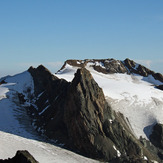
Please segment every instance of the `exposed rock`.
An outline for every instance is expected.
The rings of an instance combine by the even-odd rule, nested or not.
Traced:
[[[52,75],[50,71],[42,65],[41,65],[36,68],[38,69],[36,69],[32,67],[31,66],[28,70],[34,78],[33,77],[34,81],[35,89],[35,93],[36,97],[38,95],[45,90],[46,87],[49,83],[50,82],[59,78],[55,77],[57,76]],[[37,84],[37,88],[36,86]]]
[[[66,65],[67,64],[77,67],[84,68],[86,67],[88,63],[93,67],[96,71],[101,72],[105,74],[112,73],[126,73],[127,71],[127,70],[121,61],[112,59],[93,59],[91,60],[88,59],[84,60],[67,60],[62,67],[61,70],[64,69],[64,68]]]
[[[150,75],[152,75],[155,79],[160,81],[163,82],[163,75],[159,73],[155,73],[155,72],[147,68],[142,65],[135,62],[134,61],[127,58],[123,61],[112,59],[96,59],[88,60],[90,59],[82,60],[67,60],[64,64],[61,69],[65,69],[63,68],[68,64],[72,66],[78,67],[82,68],[87,66],[88,65],[92,67],[93,67],[93,69],[99,72],[101,72],[105,74],[120,73],[126,73],[130,74],[133,73],[138,74],[142,76],[146,77]]]
[[[162,90],[163,90],[163,85],[159,85],[155,87],[159,89]]]
[[[89,157],[105,161],[112,161],[121,160],[121,162],[126,162],[123,160],[127,160],[131,162],[144,162],[143,155],[149,160],[156,160],[158,159],[154,156],[136,139],[122,114],[116,114],[111,108],[106,101],[102,90],[95,81],[89,71],[84,68],[78,69],[74,79],[71,83],[61,80],[54,76],[48,71],[43,67],[41,72],[39,67],[36,69],[30,68],[29,73],[30,71],[32,75],[35,83],[36,98],[36,102],[37,108],[29,110],[35,114],[36,122],[35,124],[39,130],[43,130],[46,135],[51,138],[56,139],[70,149],[75,150],[84,155]]]
[[[38,163],[38,161],[36,161],[32,155],[27,151],[26,150],[24,151],[17,151],[16,155],[12,158],[11,158],[4,160],[0,160],[0,163]]]
[[[153,127],[153,131],[149,138],[150,138],[150,140],[155,146],[161,148],[159,149],[163,149],[163,124],[160,124],[159,123],[155,124],[155,126]]]
[[[162,82],[163,82],[163,75],[159,73],[154,73],[153,76],[154,78]]]
[[[7,82],[5,80],[1,80],[3,81],[0,81],[0,86],[2,84],[6,84]]]
[[[123,65],[121,61],[112,59],[107,59],[109,60],[104,60],[104,67],[106,67],[107,73],[126,73],[127,71],[126,67]]]
[[[34,116],[32,117],[38,121],[33,121],[33,125],[38,128],[37,129],[39,132],[44,133],[50,137],[50,138],[54,138],[58,140],[62,140],[66,141],[66,128],[63,122],[63,110],[64,100],[66,95],[66,91],[68,87],[69,84],[70,83],[63,79],[59,79],[48,71],[45,67],[41,65],[37,68],[36,69],[31,67],[28,71],[30,72],[33,77],[35,88],[35,96],[37,97],[34,101],[35,103],[27,110]]]
[[[127,59],[124,60],[124,62],[128,69],[131,70],[134,68],[135,68],[136,64],[134,61],[127,58]]]
[[[131,60],[127,58],[127,59],[124,60],[124,64],[128,69],[130,74],[131,73],[135,73],[140,75],[146,77],[149,75],[153,75],[154,73],[154,72],[143,66],[139,64],[138,64],[132,60]]]
[[[113,119],[114,118],[106,102],[102,91],[94,80],[89,72],[85,69],[79,69],[75,75],[75,77],[70,86],[68,90],[64,113],[64,121],[67,127],[69,138],[72,144],[73,143],[76,148],[84,154],[90,157],[96,157],[102,159],[106,159],[116,157],[117,153],[113,147],[113,143],[111,140],[107,139],[103,130],[103,123],[105,118]]]

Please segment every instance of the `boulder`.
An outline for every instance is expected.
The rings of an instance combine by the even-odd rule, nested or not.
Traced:
[[[38,161],[36,161],[32,155],[27,151],[26,150],[24,151],[17,151],[16,155],[12,158],[11,158],[4,160],[0,160],[0,163],[38,163]]]
[[[156,123],[153,128],[152,134],[149,136],[150,140],[155,146],[161,148],[159,149],[163,149],[163,124]]]

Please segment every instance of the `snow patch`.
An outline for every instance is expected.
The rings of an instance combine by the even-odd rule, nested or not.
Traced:
[[[109,121],[112,125],[113,120],[111,119],[109,119]]]
[[[120,151],[116,149],[116,148],[113,144],[113,148],[117,151],[117,156],[120,157],[121,155]]]
[[[43,95],[44,91],[40,93],[37,97],[38,100],[42,95]]]
[[[143,157],[144,160],[148,160],[146,156]]]
[[[43,109],[39,114],[40,115],[44,113],[50,106],[49,104],[48,106]]]

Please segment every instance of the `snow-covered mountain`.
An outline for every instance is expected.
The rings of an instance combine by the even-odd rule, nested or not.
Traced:
[[[95,80],[103,90],[107,100],[113,109],[117,112],[121,112],[124,116],[128,118],[129,121],[134,132],[138,138],[141,136],[147,139],[151,133],[152,126],[157,122],[163,124],[163,91],[156,89],[156,86],[163,85],[163,77],[158,78],[155,73],[139,64],[135,63],[135,62],[128,59],[124,61],[120,61],[112,59],[107,59],[105,60],[70,60],[66,61],[63,67],[55,75],[60,78],[62,78],[68,81],[72,81],[75,73],[79,67],[84,67],[90,71],[93,76]],[[131,64],[133,66],[127,66]],[[156,74],[161,77],[161,75]]]
[[[145,161],[158,161],[155,156],[151,156],[150,151],[146,152],[146,147],[141,144],[138,139],[143,138],[149,140],[154,124],[163,124],[163,91],[157,88],[162,88],[163,82],[163,76],[148,69],[147,68],[128,59],[122,61],[111,59],[104,59],[100,60],[70,60],[66,61],[62,68],[53,76],[48,70],[41,66],[36,69],[32,67],[27,71],[12,77],[8,76],[0,80],[0,158],[4,159],[14,156],[17,150],[27,149],[39,162],[97,162],[81,156],[57,146],[53,145],[45,135],[55,140],[59,138],[70,147],[76,146],[80,153],[93,158],[101,158],[92,155],[95,148],[104,153],[104,157],[107,150],[111,154],[104,159],[118,157],[119,163],[122,156],[126,158],[126,154],[131,160],[130,156],[137,155]],[[109,147],[97,147],[99,144],[94,141],[100,138],[101,145],[105,140],[100,137],[108,137],[106,141],[111,146]],[[124,147],[127,140],[123,142],[124,137],[132,142],[131,148]],[[99,86],[103,90],[106,100],[109,106],[105,107],[103,96]],[[129,153],[130,149],[141,148],[142,150],[137,150],[136,153]],[[79,116],[75,109],[77,106],[82,107]],[[78,129],[78,123],[84,126],[86,122],[88,128],[82,127]],[[84,68],[89,71],[82,70],[75,74],[79,68]],[[87,139],[81,140],[86,136],[83,134],[90,134]],[[88,140],[95,146],[90,147]],[[114,132],[109,131],[108,124]],[[66,106],[73,109],[71,110],[66,110]],[[75,131],[83,132],[74,135]],[[27,114],[27,110],[31,114],[30,118]],[[115,140],[117,134],[120,140]],[[81,100],[84,96],[86,103]],[[91,134],[99,134],[99,137]],[[119,123],[123,124],[118,128]],[[88,119],[94,117],[95,120]],[[69,143],[74,141],[74,145]],[[113,134],[112,136],[108,136],[108,134]],[[73,140],[69,140],[72,136]],[[158,152],[162,152],[160,148]],[[162,158],[162,154],[158,154]],[[87,132],[87,129],[92,130]],[[126,146],[129,145],[127,141]],[[91,77],[88,72],[92,75]],[[44,136],[38,135],[43,134]],[[80,99],[77,97],[79,95]],[[102,108],[102,106],[107,108]],[[67,135],[67,137],[62,135]],[[80,144],[82,142],[83,146]]]

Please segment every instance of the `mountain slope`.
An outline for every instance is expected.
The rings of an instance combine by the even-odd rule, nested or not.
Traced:
[[[118,162],[152,162],[157,161],[161,162],[162,156],[160,147],[156,148],[143,138],[150,139],[158,146],[158,142],[162,141],[162,137],[161,133],[163,121],[163,92],[158,88],[162,88],[163,82],[163,78],[161,74],[153,72],[145,67],[134,62],[128,59],[122,61],[111,59],[104,60],[68,60],[57,74],[53,75],[45,67],[41,65],[36,69],[32,67],[27,71],[21,74],[11,77],[6,77],[0,80],[0,137],[2,141],[1,145],[0,158],[13,157],[17,150],[23,150],[19,148],[27,149],[39,162],[80,162],[96,162],[44,142],[48,141],[43,136],[39,136],[38,134],[45,135],[59,143],[64,143],[64,146],[72,150],[89,157],[107,161]],[[30,118],[27,116],[26,111],[30,114]],[[33,128],[29,122],[32,121]],[[153,132],[151,131],[155,125]],[[160,139],[156,142],[154,141]]]

